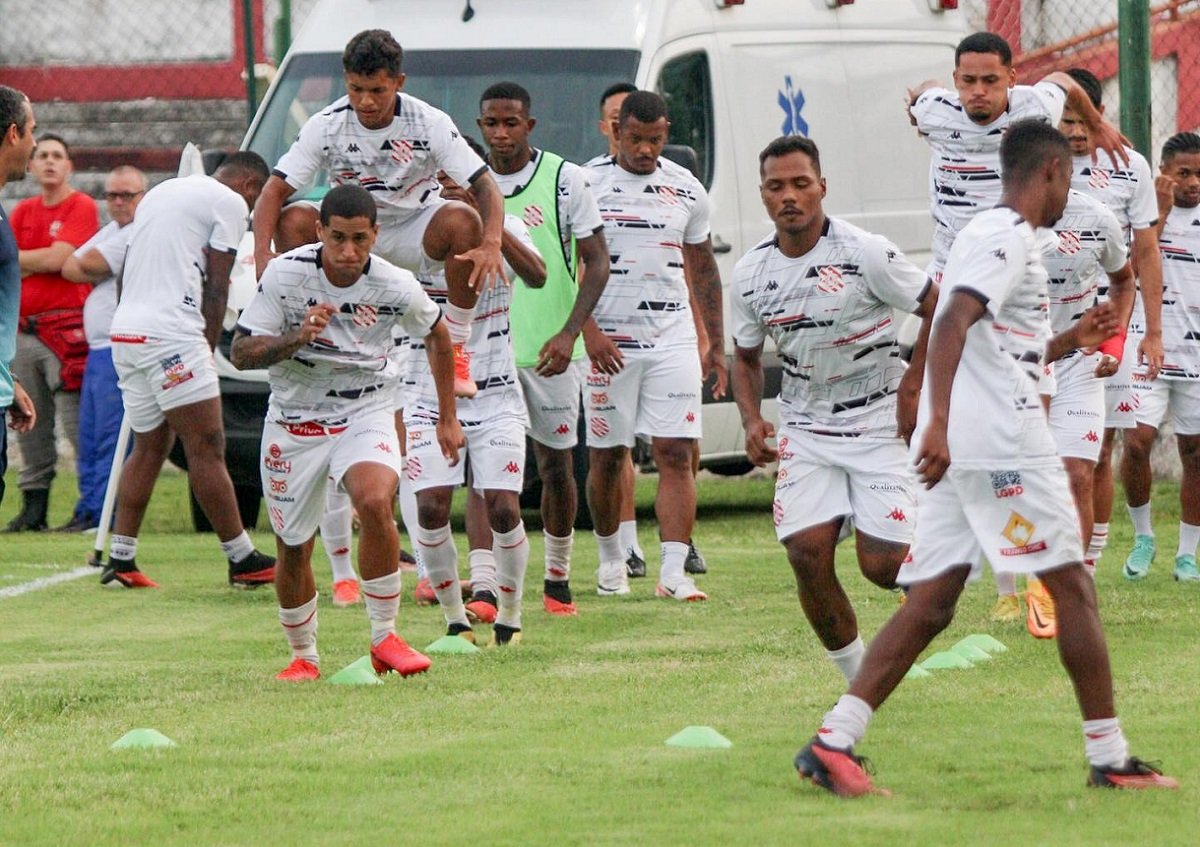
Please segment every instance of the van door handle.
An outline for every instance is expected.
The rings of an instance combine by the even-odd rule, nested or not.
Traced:
[[[726,242],[718,235],[714,235],[712,239],[712,249],[715,254],[724,254],[732,251],[732,245]]]

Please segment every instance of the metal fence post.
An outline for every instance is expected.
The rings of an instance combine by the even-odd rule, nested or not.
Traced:
[[[292,5],[291,0],[280,0],[280,12],[274,26],[274,55],[276,68],[280,67],[292,39],[291,29],[292,15]]]
[[[255,63],[256,54],[253,21],[253,0],[242,0],[243,27],[246,85],[247,113],[247,127],[252,123],[257,107]]]
[[[1132,146],[1149,159],[1151,155],[1151,113],[1150,82],[1151,48],[1149,3],[1144,0],[1119,0],[1119,74],[1121,130],[1130,140]]]

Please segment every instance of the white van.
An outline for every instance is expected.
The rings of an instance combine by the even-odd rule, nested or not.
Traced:
[[[663,94],[670,105],[671,142],[695,149],[698,174],[712,196],[712,241],[726,282],[737,258],[772,229],[758,196],[758,151],[780,134],[806,134],[818,143],[829,188],[826,210],[891,238],[919,264],[927,254],[932,230],[928,198],[928,151],[904,117],[904,89],[930,77],[948,78],[965,24],[959,11],[932,11],[941,0],[579,0],[319,0],[293,43],[243,143],[274,165],[292,142],[304,121],[344,93],[340,59],[346,41],[364,28],[390,29],[404,48],[405,91],[448,112],[463,132],[474,135],[480,93],[494,81],[513,80],[530,90],[537,124],[531,142],[580,163],[607,150],[597,130],[600,93],[613,82],[628,81]],[[705,406],[702,464],[720,472],[747,470],[740,419],[729,397]],[[251,263],[243,265],[230,304],[240,309],[254,289]],[[778,363],[767,354],[767,395],[773,397],[779,386]],[[325,186],[319,184],[292,196],[319,196]],[[229,377],[248,378],[228,368]]]

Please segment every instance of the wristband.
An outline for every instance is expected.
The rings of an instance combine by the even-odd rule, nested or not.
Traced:
[[[1097,349],[1100,353],[1114,357],[1118,363],[1122,360],[1125,345],[1127,330],[1123,328],[1114,335],[1107,339],[1099,345]]]

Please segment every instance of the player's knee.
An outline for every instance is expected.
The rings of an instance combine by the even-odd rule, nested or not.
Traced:
[[[381,527],[394,522],[393,504],[394,500],[391,491],[372,491],[361,494],[355,505],[360,521],[364,526]]]
[[[692,456],[692,439],[659,439],[654,441],[653,452],[655,461],[660,470],[685,471],[690,475]]]
[[[544,488],[560,491],[573,482],[574,478],[570,451],[556,451],[546,450],[541,452],[538,468],[540,478]]]
[[[908,548],[904,548],[902,552],[893,554],[877,554],[860,558],[860,569],[864,577],[875,585],[888,590],[895,588],[897,576]]]
[[[427,498],[418,498],[418,521],[421,527],[428,528],[439,528],[447,525],[449,521],[449,502],[443,502],[439,499]]]
[[[826,544],[802,537],[796,537],[788,540],[785,544],[789,563],[792,569],[798,585],[809,585],[815,582],[826,580],[833,576],[832,553]]]
[[[464,204],[456,202],[450,202],[441,207],[427,228],[423,241],[423,246],[426,252],[431,258],[452,261],[451,257],[455,254],[464,252],[480,245],[483,237],[483,229],[481,217],[475,210]]]
[[[510,497],[495,497],[488,502],[488,518],[491,528],[497,532],[509,532],[517,526],[521,519],[518,497],[514,494]]]

